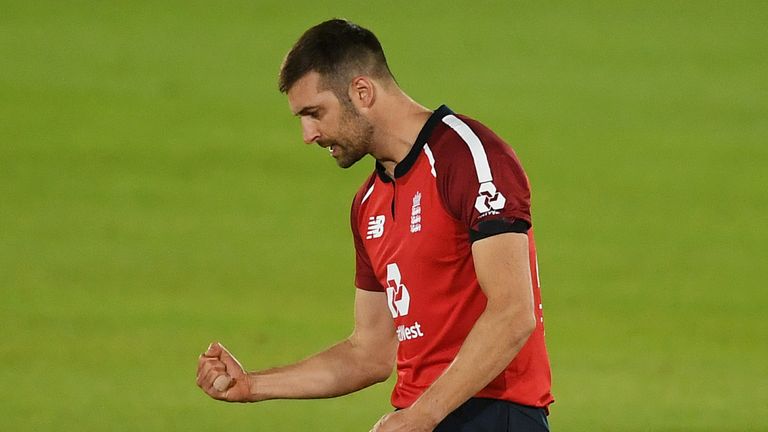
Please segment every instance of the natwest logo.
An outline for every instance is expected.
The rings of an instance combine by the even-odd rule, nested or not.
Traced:
[[[387,282],[388,286],[386,290],[388,305],[394,319],[395,318],[408,315],[410,304],[410,294],[406,286],[401,283],[401,274],[398,266],[395,262],[387,265]]]
[[[408,326],[402,325],[398,326],[396,333],[397,333],[398,339],[401,342],[408,340],[415,339],[424,336],[419,322],[415,322],[413,326]]]
[[[475,208],[482,214],[490,213],[493,214],[504,208],[506,201],[505,197],[497,191],[496,187],[492,181],[486,181],[488,182],[481,183],[479,189],[475,204]]]
[[[403,282],[399,267],[396,263],[387,264],[387,300],[389,308],[393,318],[403,317],[409,314],[411,295]],[[398,326],[396,331],[398,339],[401,342],[418,338],[423,337],[424,335],[421,324],[417,321],[411,325],[402,324]]]

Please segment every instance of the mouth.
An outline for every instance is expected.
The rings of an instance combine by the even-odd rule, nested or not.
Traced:
[[[330,155],[334,157],[336,156],[339,150],[339,148],[337,145],[333,144],[329,144],[328,146],[322,146],[328,149]]]

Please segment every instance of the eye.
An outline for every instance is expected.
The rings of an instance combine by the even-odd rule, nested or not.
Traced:
[[[297,115],[303,118],[309,118],[314,120],[318,120],[324,115],[324,110],[318,107],[307,107],[309,108],[302,109]]]

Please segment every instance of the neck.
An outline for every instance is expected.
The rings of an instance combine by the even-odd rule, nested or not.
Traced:
[[[385,169],[388,175],[393,178],[395,166],[406,157],[416,140],[419,133],[430,116],[432,111],[414,101],[398,88],[395,94],[389,94],[379,100],[380,106],[371,120],[375,123],[374,142],[374,148],[371,154]]]

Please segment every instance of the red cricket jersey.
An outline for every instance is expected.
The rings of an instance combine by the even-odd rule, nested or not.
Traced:
[[[528,234],[531,272],[537,326],[522,349],[503,372],[475,396],[500,399],[535,407],[547,407],[552,401],[550,367],[544,341],[544,331],[537,263],[530,214],[530,190],[527,178],[514,152],[493,132],[478,122],[455,114],[445,106],[440,106],[428,120],[408,155],[394,168],[395,180],[390,179],[378,163],[375,171],[358,191],[352,204],[351,221],[356,250],[356,287],[366,290],[386,292],[399,341],[397,356],[397,381],[392,394],[392,404],[399,409],[409,407],[452,362],[473,325],[484,310],[487,300],[478,283],[471,253],[472,241],[503,232],[522,232]]]

